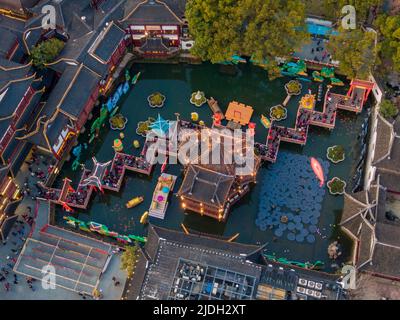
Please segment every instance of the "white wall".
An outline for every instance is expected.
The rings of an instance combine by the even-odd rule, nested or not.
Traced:
[[[190,50],[194,45],[194,41],[192,40],[181,40],[181,46],[182,50]]]
[[[371,75],[369,80],[375,83],[375,87],[373,88],[372,92],[376,101],[376,103],[372,110],[371,117],[370,138],[369,142],[368,153],[366,161],[365,173],[364,186],[364,190],[368,190],[370,188],[371,184],[375,178],[376,168],[372,166],[372,162],[374,157],[377,135],[377,117],[379,113],[379,107],[381,102],[384,97],[384,93],[381,88],[377,84],[375,78]]]

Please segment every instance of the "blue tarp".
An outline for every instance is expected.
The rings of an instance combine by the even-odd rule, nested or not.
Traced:
[[[340,34],[335,30],[330,27],[322,25],[320,25],[312,23],[307,23],[307,29],[308,33],[315,35],[326,36],[332,35],[336,35]]]

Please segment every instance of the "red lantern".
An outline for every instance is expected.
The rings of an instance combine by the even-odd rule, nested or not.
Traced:
[[[255,132],[256,124],[252,122],[249,122],[248,126],[250,134],[252,135],[250,136],[254,136],[255,134]]]
[[[215,126],[220,126],[221,124],[221,114],[219,113],[217,113],[213,115],[214,123]]]

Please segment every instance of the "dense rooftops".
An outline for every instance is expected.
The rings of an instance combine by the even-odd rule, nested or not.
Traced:
[[[340,286],[336,282],[337,276],[296,268],[292,268],[268,261],[262,255],[263,247],[229,242],[211,237],[195,235],[188,235],[178,232],[150,225],[148,233],[148,240],[140,257],[137,268],[128,297],[132,299],[209,299],[213,300],[242,299],[272,299],[273,297],[264,295],[266,287],[283,290],[283,299],[337,299],[342,298]],[[311,284],[313,294],[295,292],[299,286],[311,290]],[[303,284],[298,284],[301,279]]]
[[[173,25],[180,24],[184,24],[180,17],[178,17],[177,14],[182,14],[181,8],[187,1],[167,1],[147,0],[149,1],[143,1],[137,4],[134,8],[122,21],[126,26],[131,25],[161,24],[167,25],[169,24]],[[176,9],[178,11],[176,13],[170,9]],[[168,6],[168,2],[171,6],[171,8]]]

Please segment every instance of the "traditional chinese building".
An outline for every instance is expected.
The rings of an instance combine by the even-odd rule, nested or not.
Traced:
[[[185,25],[184,18],[184,13],[186,0],[180,0],[176,1],[168,0],[151,0],[143,1],[137,0],[133,9],[125,18],[121,20],[131,38],[132,43],[135,50],[138,54],[148,57],[161,57],[170,56],[178,52],[180,48],[183,29]]]
[[[339,276],[282,264],[268,260],[263,254],[264,246],[231,242],[208,235],[188,234],[151,225],[148,229],[147,241],[144,247],[139,252],[136,270],[124,295],[125,299],[132,300],[268,300],[336,300],[345,299]]]
[[[67,67],[54,88],[45,105],[35,125],[32,130],[19,139],[23,141],[28,141],[34,144],[44,151],[53,155],[56,159],[60,160],[64,152],[77,134],[82,128],[88,117],[94,105],[98,95],[100,76],[92,71],[82,64],[76,66],[72,65]]]
[[[36,117],[36,112],[42,94],[41,83],[40,79],[36,79],[30,64],[22,65],[0,58],[0,240],[4,242],[16,218],[14,212],[20,201],[20,191],[14,179],[30,150],[32,145],[30,143],[17,139],[27,130],[29,130]]]
[[[185,167],[185,176],[178,194],[180,196],[182,208],[188,210],[217,219],[222,222],[226,220],[233,204],[240,200],[246,193],[250,191],[251,184],[256,182],[256,178],[259,167],[261,163],[259,156],[255,155],[253,149],[248,150],[249,146],[244,133],[241,137],[233,136],[229,129],[220,129],[214,128],[210,130],[210,140],[203,145],[207,145],[207,150],[201,149],[197,158],[189,162]],[[235,158],[235,154],[240,154],[242,163]],[[208,153],[207,159],[208,163],[204,162],[204,153]],[[216,159],[212,154],[217,154],[218,159],[217,164],[214,164]],[[211,141],[217,141],[220,143],[214,143]]]
[[[400,224],[399,219],[391,209],[390,205],[391,193],[382,183],[379,175],[377,180],[373,183],[368,191],[363,191],[351,194],[345,194],[345,200],[342,218],[340,224],[343,229],[350,237],[354,241],[353,254],[352,260],[355,267],[360,271],[376,276],[393,280],[400,281],[400,274],[397,261],[400,259],[400,243],[398,235],[400,228]]]
[[[123,3],[113,0],[105,2],[81,1],[72,0],[54,3],[57,12],[61,18],[53,35],[66,41],[65,47],[55,61],[46,66],[55,72],[54,84],[48,99],[33,130],[24,135],[23,139],[36,145],[42,150],[53,155],[57,160],[61,160],[64,154],[68,154],[71,147],[79,133],[82,129],[94,107],[99,95],[111,84],[114,71],[121,61],[126,52],[125,31],[113,21],[107,22],[113,15],[107,11],[122,9],[116,4]],[[31,10],[35,13],[39,13],[45,2],[41,2]]]
[[[15,182],[15,181],[9,174],[9,168],[3,165],[0,169],[0,241],[5,242],[7,237],[13,226],[17,218],[15,211],[19,204],[22,199],[20,193],[20,189]]]
[[[0,58],[0,156],[1,165],[9,167],[10,173],[15,176],[28,153],[31,146],[25,142],[18,139],[26,130],[29,130],[37,115],[36,111],[43,91],[40,80],[35,78],[36,75],[32,72],[30,64],[24,65],[20,65]]]

